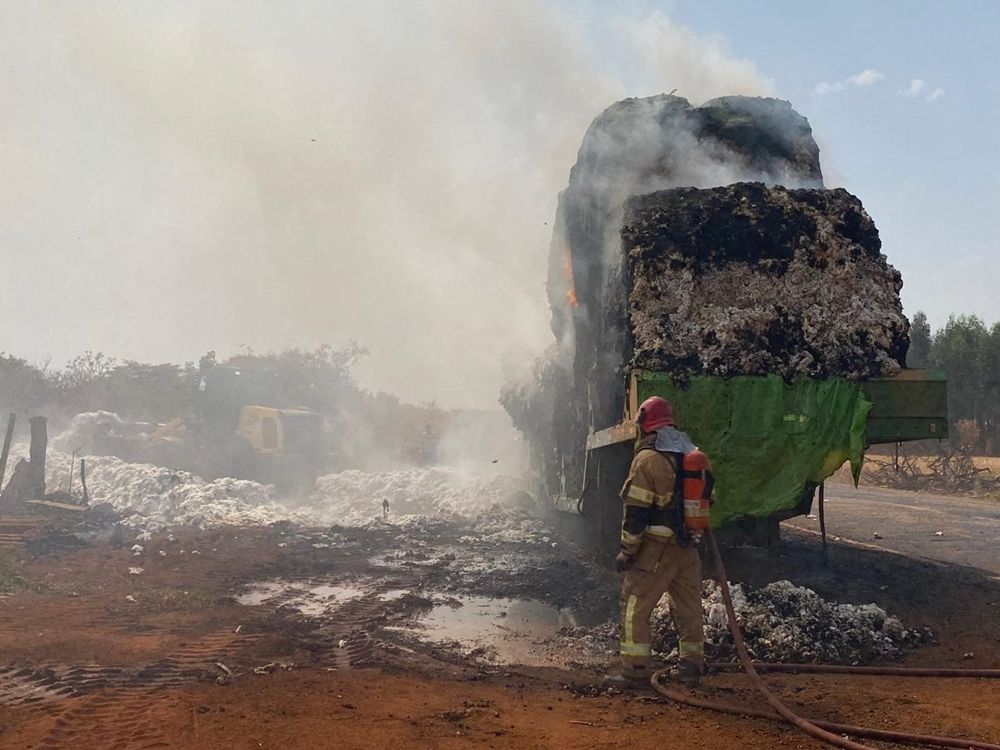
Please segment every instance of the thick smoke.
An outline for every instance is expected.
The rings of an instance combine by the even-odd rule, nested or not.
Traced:
[[[58,362],[86,348],[142,360],[192,360],[208,349],[230,352],[245,344],[262,351],[355,339],[372,351],[359,374],[363,384],[414,401],[435,399],[449,406],[492,406],[502,380],[500,355],[513,350],[541,350],[549,338],[543,283],[555,201],[583,132],[595,113],[620,96],[677,89],[694,102],[731,93],[767,93],[770,87],[749,64],[664,17],[603,10],[613,21],[599,40],[541,0],[499,3],[299,2],[289,6],[250,1],[178,2],[21,3],[10,6],[0,34],[0,79],[11,116],[0,123],[0,240],[6,267],[22,275],[0,298],[0,316],[20,322],[0,332],[0,350]],[[610,56],[627,72],[628,87],[603,65]]]
[[[625,377],[632,343],[625,310],[629,281],[622,265],[621,223],[626,197],[679,186],[700,188],[746,181],[796,186],[823,187],[819,153],[807,120],[791,108],[790,103],[772,98],[737,96],[717,97],[695,108],[682,96],[662,95],[619,101],[600,113],[587,130],[556,211],[549,256],[548,293],[556,342],[531,367],[512,374],[501,398],[516,427],[532,442],[531,456],[551,495],[581,493],[584,469],[582,450],[588,431],[617,423],[625,405]]]

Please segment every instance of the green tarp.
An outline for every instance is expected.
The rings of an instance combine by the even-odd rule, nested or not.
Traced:
[[[799,506],[807,485],[821,482],[850,460],[856,482],[863,458],[866,418],[872,406],[857,384],[841,379],[784,381],[779,377],[695,377],[683,388],[673,385],[667,376],[637,372],[639,402],[650,395],[661,395],[673,403],[677,423],[710,458],[716,478],[713,526],[742,517],[760,517]]]

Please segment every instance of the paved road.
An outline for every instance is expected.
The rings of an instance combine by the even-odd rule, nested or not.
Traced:
[[[1000,577],[1000,503],[969,498],[902,491],[862,486],[859,490],[848,484],[828,484],[826,490],[826,522],[828,538],[839,537],[910,555],[973,566]],[[787,523],[793,526],[819,532],[819,519],[799,517]],[[812,511],[818,512],[815,502]]]

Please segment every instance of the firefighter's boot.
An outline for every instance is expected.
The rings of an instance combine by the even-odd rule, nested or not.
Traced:
[[[624,665],[618,669],[606,675],[602,681],[602,686],[608,688],[615,688],[621,690],[640,690],[650,687],[650,675],[645,666]]]
[[[668,673],[669,677],[672,681],[679,682],[691,686],[698,684],[702,671],[701,666],[691,661],[685,659],[678,662]]]

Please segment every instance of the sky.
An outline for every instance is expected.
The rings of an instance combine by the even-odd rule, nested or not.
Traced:
[[[191,361],[210,349],[225,354],[356,342],[370,350],[356,372],[361,386],[449,406],[493,407],[506,372],[551,342],[544,288],[551,219],[586,126],[615,99],[677,90],[696,103],[725,93],[768,94],[788,99],[814,126],[828,183],[859,195],[880,228],[887,256],[903,274],[905,311],[925,310],[936,327],[952,313],[975,313],[989,322],[1000,320],[995,252],[1000,231],[1000,110],[995,74],[1000,68],[1000,3],[615,2],[430,0],[426,2],[307,0],[279,4],[262,0],[107,0],[34,3],[0,0],[6,22],[0,28],[0,262],[5,272],[0,302],[0,350],[57,366],[85,349],[140,361]]]
[[[976,314],[990,323],[1000,321],[1000,171],[1000,97],[1000,2],[866,2],[808,3],[776,0],[757,3],[678,2],[671,4],[671,18],[700,32],[723,35],[732,54],[752,60],[762,75],[773,82],[776,92],[808,117],[819,142],[828,186],[842,186],[860,197],[879,228],[887,258],[903,273],[903,306],[908,315],[923,309],[934,327],[944,324],[950,314]]]

